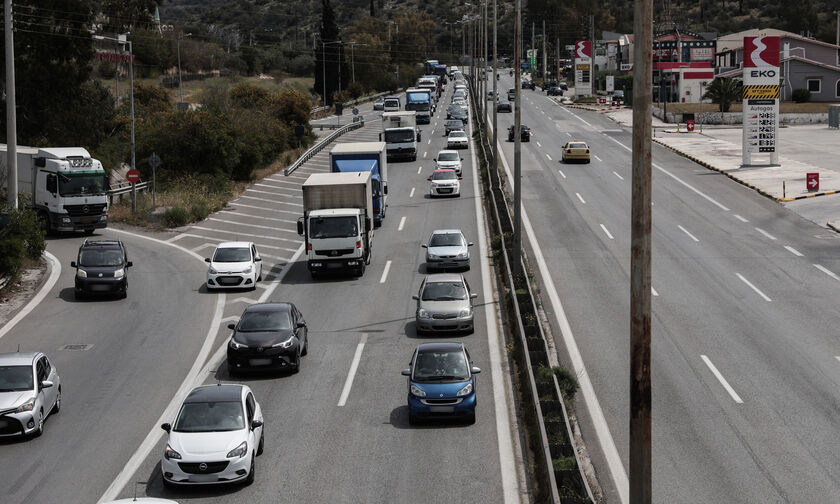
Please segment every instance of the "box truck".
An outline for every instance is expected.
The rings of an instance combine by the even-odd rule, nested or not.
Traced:
[[[380,224],[385,217],[387,206],[388,183],[387,178],[387,161],[386,144],[382,142],[350,142],[336,144],[330,152],[330,171],[334,173],[367,172],[371,174],[373,217],[375,224]]]
[[[379,138],[385,142],[387,149],[387,159],[407,159],[413,161],[417,160],[417,144],[421,139],[421,135],[416,126],[416,113],[413,111],[405,111],[401,112],[389,112],[383,113],[382,118],[383,132]]]

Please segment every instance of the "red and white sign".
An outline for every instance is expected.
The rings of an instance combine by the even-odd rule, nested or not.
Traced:
[[[686,127],[687,131],[691,132],[694,131],[695,127],[695,120],[691,119],[687,119],[689,120],[686,120]]]
[[[139,170],[135,169],[131,169],[126,172],[126,179],[131,183],[136,183],[140,182],[141,178],[141,175]]]
[[[780,37],[776,36],[758,36],[756,37],[744,37],[744,59],[743,64],[744,68],[771,67],[779,67],[780,63],[780,58],[779,54],[780,48]]]
[[[812,173],[806,173],[806,186],[808,191],[819,191],[819,172],[814,172]]]
[[[578,41],[575,44],[575,58],[583,60],[592,58],[592,41],[588,40]]]

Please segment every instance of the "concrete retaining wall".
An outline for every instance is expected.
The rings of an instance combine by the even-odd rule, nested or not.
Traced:
[[[713,110],[712,111],[695,114],[695,121],[699,124],[734,125],[738,125],[742,124],[742,113],[738,112],[729,112],[723,113]],[[807,124],[828,124],[828,113],[809,113],[789,114],[780,114],[780,124],[796,125]],[[668,113],[666,122],[673,123],[684,123],[683,114],[677,113]],[[653,115],[663,120],[663,112],[660,108],[653,107]]]

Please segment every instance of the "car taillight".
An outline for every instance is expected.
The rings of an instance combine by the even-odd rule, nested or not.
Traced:
[[[308,249],[310,252],[313,248],[311,243],[309,243],[308,245]]]
[[[361,248],[361,241],[357,241],[356,243],[356,247],[357,249]]]

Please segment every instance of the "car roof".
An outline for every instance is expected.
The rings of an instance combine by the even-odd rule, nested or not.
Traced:
[[[0,365],[7,366],[31,365],[34,360],[42,354],[39,352],[11,352],[9,353],[4,353],[0,354]]]
[[[465,131],[461,129],[456,129],[458,130],[454,130],[450,131],[450,136],[454,135],[452,134],[461,133],[465,135],[466,135]],[[457,135],[455,136],[459,136],[461,135]]]
[[[249,248],[252,244],[252,242],[236,241],[231,242],[223,242],[218,244],[215,248]]]
[[[103,248],[122,248],[123,246],[121,241],[117,240],[88,240],[86,239],[83,243],[80,248],[100,247]]]
[[[291,310],[291,304],[286,302],[267,302],[265,303],[259,303],[248,306],[245,310],[246,312],[263,311],[282,311],[287,312]]]
[[[437,273],[433,274],[426,275],[425,281],[426,283],[443,282],[459,282],[463,281],[463,275],[456,273]]]
[[[426,352],[446,352],[459,351],[463,349],[464,345],[458,342],[432,342],[428,343],[422,343],[417,348],[417,353]]]
[[[568,144],[575,143],[582,143],[588,145],[585,141],[579,140],[570,140],[566,143]]]
[[[241,397],[243,386],[238,384],[220,384],[216,385],[210,385],[200,386],[193,389],[184,401],[185,403],[204,402],[208,402],[239,401]]]

